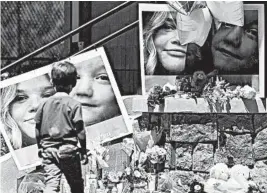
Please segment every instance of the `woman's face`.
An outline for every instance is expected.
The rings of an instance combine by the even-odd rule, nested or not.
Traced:
[[[28,145],[35,144],[36,140],[35,139],[35,123],[34,119],[38,105],[46,98],[52,96],[55,92],[46,74],[41,76],[37,77],[17,84],[16,95],[15,99],[13,101],[10,106],[10,111],[11,115],[18,125],[22,132],[22,137],[23,143]]]
[[[83,62],[76,65],[78,76],[77,83],[70,94],[72,96],[78,101],[82,104],[82,110],[84,122],[86,126],[88,126],[105,120],[116,116],[120,114],[119,106],[118,105],[107,73],[104,66],[102,59],[100,57],[96,57],[87,61]]]
[[[249,62],[258,47],[257,38],[258,40],[258,28],[257,24],[246,25],[243,27],[236,26],[226,23],[222,23],[222,25],[216,33],[213,38],[212,43],[212,52],[213,56],[214,66],[222,72],[238,72],[241,70],[253,67],[251,63]]]
[[[171,72],[180,72],[184,70],[185,66],[186,57],[187,45],[182,46],[180,43],[178,36],[178,32],[176,28],[176,23],[171,14],[169,13],[168,17],[167,18],[162,26],[158,28],[154,36],[154,43],[156,48],[158,59],[162,65],[165,69]]]

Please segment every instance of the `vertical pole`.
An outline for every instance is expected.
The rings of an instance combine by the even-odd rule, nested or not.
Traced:
[[[20,58],[22,53],[21,48],[21,3],[19,0],[17,3],[17,25],[18,23],[17,28],[17,40],[18,42],[17,41],[18,49],[18,58]]]

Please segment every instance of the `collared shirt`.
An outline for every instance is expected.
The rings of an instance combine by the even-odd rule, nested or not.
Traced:
[[[39,125],[38,130],[39,130],[40,144],[39,144],[42,148],[55,147],[59,145],[68,144],[72,144],[76,145],[78,141],[77,135],[80,131],[76,130],[75,126],[79,121],[83,121],[82,116],[82,108],[80,103],[72,98],[66,93],[62,92],[58,92],[47,100],[39,106],[35,117],[36,125]]]

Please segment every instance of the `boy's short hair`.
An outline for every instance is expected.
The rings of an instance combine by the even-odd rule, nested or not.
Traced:
[[[58,62],[54,63],[52,67],[51,74],[52,81],[58,92],[59,91],[67,91],[67,90],[70,85],[73,87],[76,85],[77,79],[77,72],[76,68],[72,63],[65,61],[63,62]]]

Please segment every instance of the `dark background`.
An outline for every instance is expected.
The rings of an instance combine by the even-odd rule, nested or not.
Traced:
[[[72,21],[75,14],[77,15],[79,26],[94,18],[117,6],[124,2],[103,1],[99,2],[95,1],[88,2],[1,2],[1,63],[2,67],[7,65],[26,55],[52,41],[73,29],[75,25]],[[138,19],[138,3],[148,3],[150,2],[134,2],[119,11],[92,25],[83,30],[76,36],[76,40],[69,38],[42,53],[27,61],[7,69],[11,77],[27,71],[38,68],[71,55],[79,50],[80,43],[85,47],[130,24]],[[138,24],[120,35],[109,41],[99,46],[104,46],[120,90],[122,95],[141,94],[141,82],[139,50],[139,28]],[[266,8],[267,2],[253,1],[246,1],[245,4],[265,4],[265,17],[266,15]],[[73,10],[74,6],[78,7],[78,11]],[[152,1],[151,3],[165,3]]]

